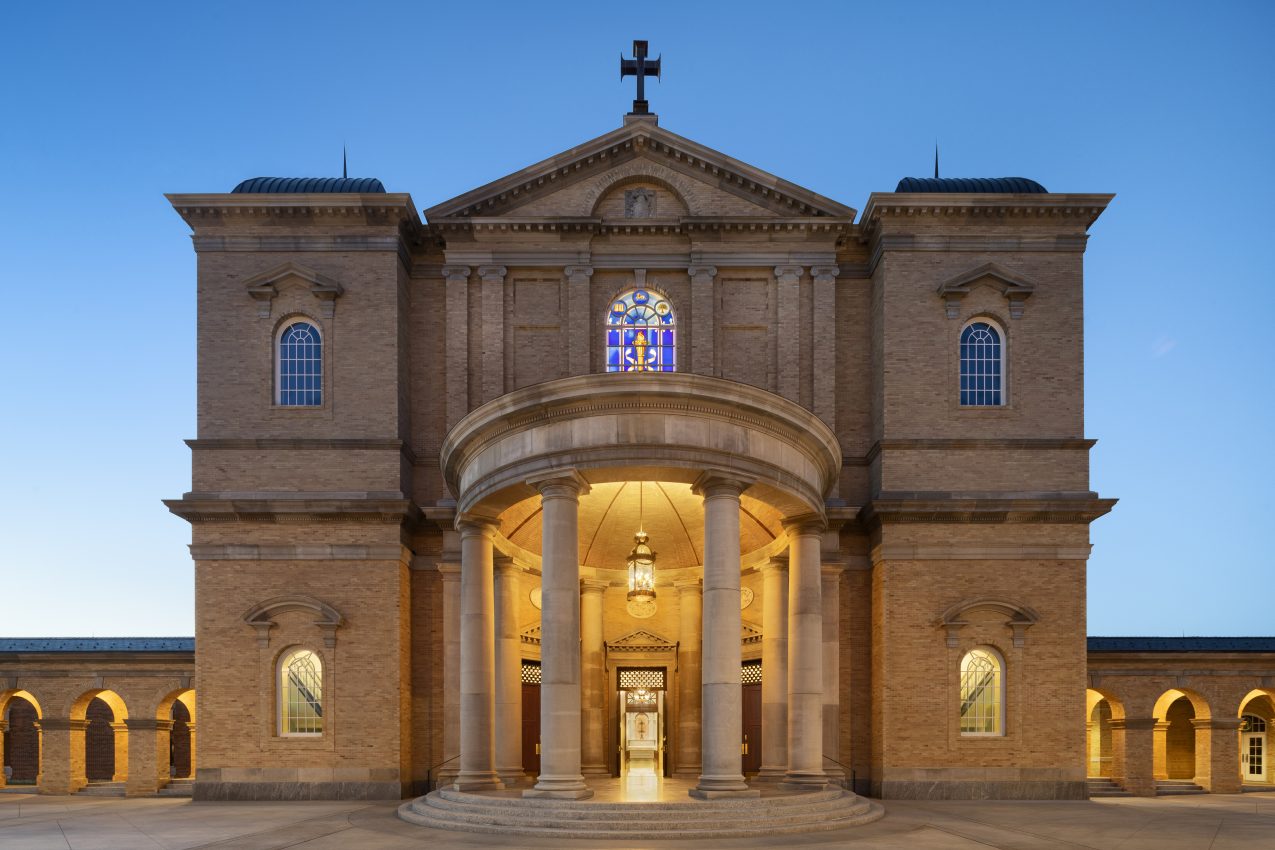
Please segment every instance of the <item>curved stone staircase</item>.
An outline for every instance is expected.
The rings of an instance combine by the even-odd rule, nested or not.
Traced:
[[[592,839],[674,839],[738,837],[787,834],[838,829],[872,822],[884,816],[882,805],[835,787],[820,791],[784,794],[747,799],[692,800],[659,802],[563,801],[461,792],[450,789],[441,789],[402,805],[398,811],[401,819],[423,826],[445,830]]]

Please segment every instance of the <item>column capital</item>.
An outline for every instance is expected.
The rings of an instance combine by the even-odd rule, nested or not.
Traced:
[[[818,283],[826,283],[833,282],[840,272],[839,267],[834,265],[825,265],[821,266],[811,266],[810,271],[811,277]]]
[[[707,499],[723,496],[733,496],[737,498],[745,490],[754,483],[753,479],[747,476],[724,470],[716,470],[710,469],[701,474],[692,485],[692,492]]]
[[[798,265],[782,265],[774,267],[774,273],[777,278],[782,281],[793,282],[799,280],[802,274],[802,267]]]
[[[574,265],[564,267],[564,272],[565,276],[575,282],[585,282],[580,280],[582,278],[586,280],[592,276],[595,269],[591,266]]]
[[[85,731],[90,723],[87,719],[54,718],[44,717],[35,721],[37,728],[41,731]]]
[[[702,593],[702,580],[698,578],[682,579],[674,582],[675,589],[681,594]]]
[[[460,564],[452,562],[438,562],[436,567],[443,581],[459,581],[461,570]]]
[[[499,524],[495,518],[472,514],[464,514],[457,517],[455,523],[457,529],[460,533],[462,539],[478,535],[487,536],[494,536]]]
[[[1109,722],[1111,728],[1115,729],[1145,731],[1150,731],[1154,729],[1159,721],[1156,717],[1143,717],[1139,718],[1112,718]]]
[[[785,554],[770,557],[766,562],[758,566],[758,571],[764,574],[771,572],[787,572],[789,565],[789,557]]]
[[[508,576],[517,574],[526,571],[526,567],[517,561],[514,557],[506,555],[495,555],[493,559],[493,566],[496,574]]]
[[[451,265],[444,265],[441,271],[443,276],[450,283],[462,283],[467,282],[471,273],[471,269],[469,266]]]
[[[1211,729],[1221,731],[1237,731],[1242,723],[1241,718],[1192,718],[1191,723],[1195,729]]]
[[[572,468],[551,471],[528,479],[526,483],[537,490],[543,498],[565,498],[576,499],[580,496],[585,495],[590,491],[590,485],[576,469]]]
[[[580,579],[581,593],[603,593],[610,585],[610,581],[588,578]]]
[[[711,283],[718,273],[717,267],[709,265],[689,266],[688,269],[688,274],[694,283],[698,284]]]
[[[502,282],[507,273],[507,268],[504,266],[488,265],[486,266],[480,266],[477,271],[480,278],[485,282]]]
[[[784,518],[781,523],[790,538],[809,536],[821,536],[826,529],[827,524],[823,517],[816,514],[806,514]]]
[[[170,731],[173,727],[174,721],[170,719],[142,718],[128,718],[123,722],[129,732],[136,731]]]

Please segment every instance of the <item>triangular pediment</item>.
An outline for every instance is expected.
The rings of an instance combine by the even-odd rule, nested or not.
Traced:
[[[677,644],[659,635],[644,629],[638,629],[612,641],[606,642],[609,651],[649,652],[676,649]]]
[[[593,221],[623,218],[651,221],[676,221],[688,219],[821,218],[852,222],[856,210],[659,127],[651,120],[639,120],[426,210],[430,224],[488,220],[495,218]]]

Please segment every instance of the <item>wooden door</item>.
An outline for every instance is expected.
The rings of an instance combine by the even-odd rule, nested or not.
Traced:
[[[524,771],[534,777],[540,774],[540,762],[539,747],[541,727],[540,718],[540,684],[522,683],[522,763]]]
[[[742,743],[742,769],[745,774],[755,773],[759,771],[761,764],[762,707],[760,683],[741,685],[742,701],[742,726],[744,739]]]

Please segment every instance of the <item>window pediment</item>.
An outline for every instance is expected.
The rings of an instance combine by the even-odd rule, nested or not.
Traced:
[[[275,621],[276,617],[283,613],[296,612],[311,614],[315,617],[313,624],[322,631],[325,647],[330,648],[335,647],[335,632],[344,622],[342,615],[330,605],[312,597],[297,595],[272,598],[253,607],[243,615],[243,621],[257,631],[258,646],[264,648],[268,646],[270,630],[277,625]]]
[[[1005,297],[1009,303],[1010,318],[1021,318],[1025,301],[1034,292],[1035,284],[1026,280],[995,263],[987,263],[955,277],[941,284],[936,291],[944,301],[947,318],[958,318],[961,300],[977,286],[991,287]]]
[[[1026,630],[1039,621],[1039,616],[1033,609],[1007,599],[994,597],[984,597],[959,603],[946,610],[939,619],[936,625],[946,631],[946,641],[949,648],[957,648],[959,644],[959,634],[961,629],[971,623],[966,617],[970,612],[986,610],[993,612],[1004,617],[1004,625],[1011,629],[1013,645],[1017,648],[1024,646]]]
[[[269,318],[272,314],[273,300],[282,290],[291,287],[299,287],[308,290],[319,302],[322,318],[333,318],[336,299],[345,291],[338,282],[314,270],[292,262],[288,262],[247,279],[244,284],[250,296],[258,302],[258,317]]]

